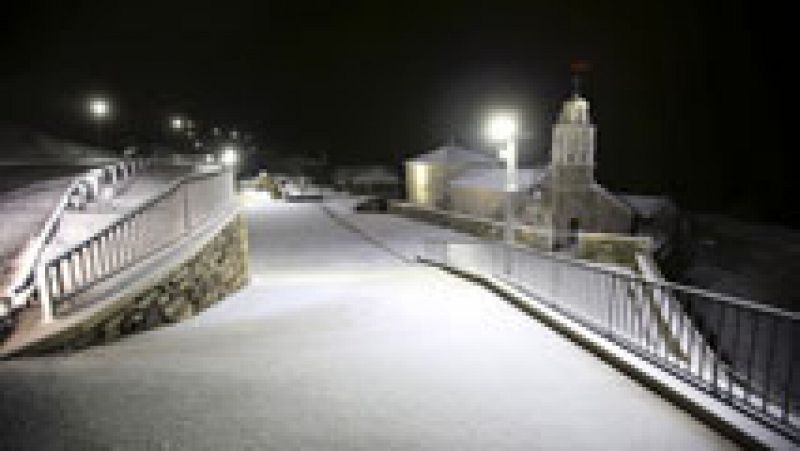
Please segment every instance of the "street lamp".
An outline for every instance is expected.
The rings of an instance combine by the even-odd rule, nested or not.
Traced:
[[[504,240],[509,246],[515,242],[514,231],[514,196],[518,189],[517,152],[518,123],[516,114],[511,111],[499,111],[490,115],[486,130],[486,136],[492,142],[504,145],[500,153],[500,158],[506,161],[505,219]]]
[[[170,125],[172,129],[178,131],[182,130],[184,126],[184,119],[178,116],[175,116],[170,119]]]
[[[106,99],[100,98],[89,99],[89,111],[93,118],[97,120],[101,120],[107,118],[110,112],[110,104]]]
[[[237,147],[232,145],[225,145],[222,149],[220,156],[220,161],[223,165],[228,166],[235,166],[239,161],[239,152]]]
[[[504,239],[505,243],[503,271],[506,275],[511,273],[511,248],[515,241],[515,224],[514,211],[515,195],[518,189],[517,158],[517,152],[518,122],[516,113],[512,111],[496,111],[490,115],[485,133],[489,141],[503,145],[499,156],[506,162],[505,213]]]
[[[98,147],[102,147],[102,123],[110,117],[111,113],[111,107],[110,103],[106,98],[100,97],[94,97],[89,99],[87,105],[89,114],[95,123],[96,131],[96,144]]]

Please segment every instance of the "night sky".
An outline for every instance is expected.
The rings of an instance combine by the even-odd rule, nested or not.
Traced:
[[[467,145],[479,145],[480,118],[490,106],[513,105],[525,113],[525,127],[533,137],[522,144],[524,150],[540,159],[547,155],[550,127],[560,101],[570,93],[569,62],[579,59],[591,61],[593,69],[584,82],[599,130],[598,179],[614,191],[671,194],[686,209],[717,212],[799,226],[798,209],[788,200],[795,174],[790,174],[787,106],[791,54],[779,51],[791,41],[791,13],[756,3],[650,2],[486,2],[482,5],[464,2],[299,2],[240,4],[232,1],[208,3],[67,2],[21,2],[3,11],[0,35],[0,118],[77,139],[86,138],[89,128],[80,103],[91,92],[107,93],[118,108],[112,131],[120,143],[152,138],[171,113],[182,112],[206,124],[234,126],[255,133],[262,147],[286,154],[327,154],[335,163],[396,162],[453,138]]]

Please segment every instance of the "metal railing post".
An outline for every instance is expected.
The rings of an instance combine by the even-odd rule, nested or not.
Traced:
[[[35,272],[36,285],[41,312],[41,322],[46,324],[52,322],[54,318],[53,313],[53,309],[50,290],[48,284],[46,269],[46,265],[41,262],[37,265]]]

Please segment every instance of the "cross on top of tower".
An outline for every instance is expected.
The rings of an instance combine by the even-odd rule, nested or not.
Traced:
[[[581,84],[583,75],[591,71],[591,63],[586,60],[574,60],[570,65],[570,70],[572,75],[573,93],[573,97],[580,97],[581,92]]]

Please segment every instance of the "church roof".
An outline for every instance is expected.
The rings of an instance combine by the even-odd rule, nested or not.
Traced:
[[[468,170],[463,174],[450,182],[452,187],[478,188],[496,191],[500,191],[504,190],[506,181],[506,173],[505,168],[476,168]],[[524,168],[518,170],[518,183],[519,191],[523,191],[543,181],[548,172],[546,168]]]
[[[420,155],[409,160],[415,162],[446,163],[484,163],[488,165],[492,165],[497,164],[497,158],[478,151],[471,150],[455,145],[448,144],[439,147],[429,152]]]

